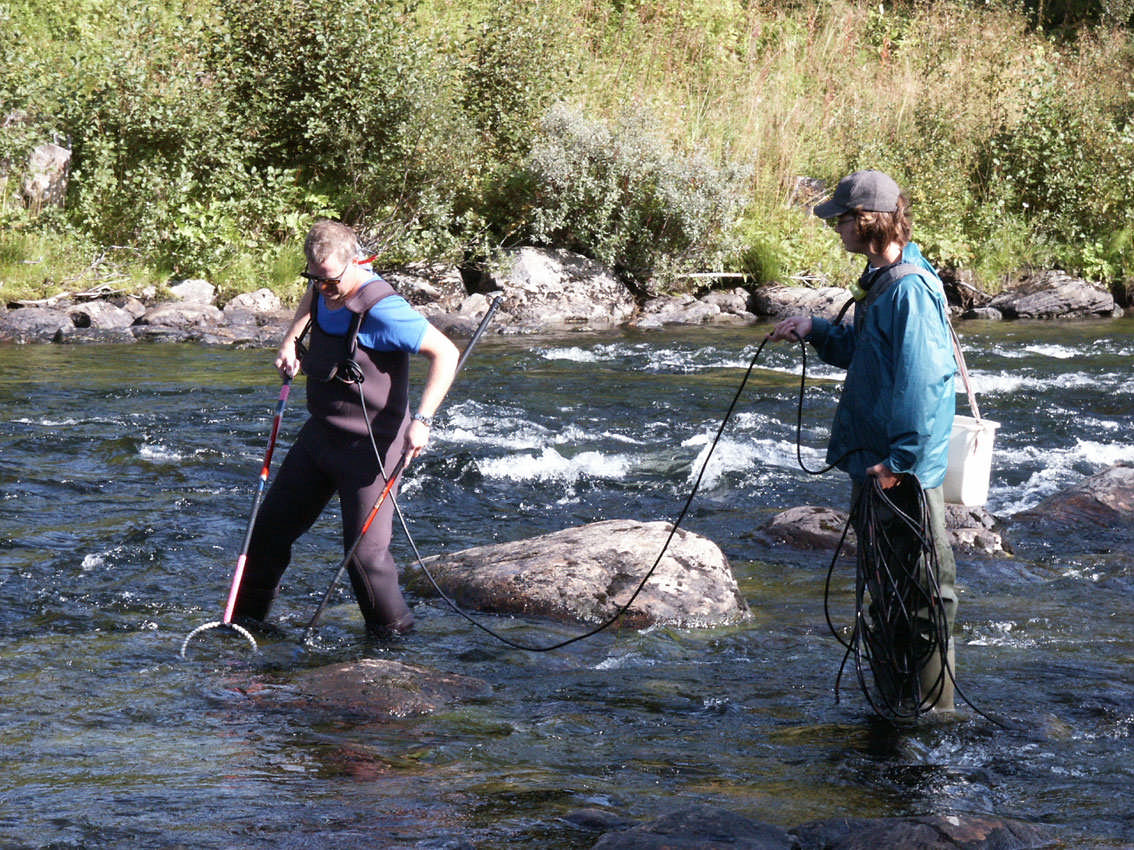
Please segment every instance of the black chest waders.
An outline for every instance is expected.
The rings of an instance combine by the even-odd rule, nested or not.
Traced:
[[[382,506],[391,493],[407,462],[407,456],[403,453],[391,471],[387,474],[385,468],[380,471],[386,481],[385,486],[369,511],[360,531],[339,564],[320,602],[310,620],[303,634],[302,643],[307,645],[313,637],[317,624],[330,600],[334,590],[350,563]],[[492,303],[460,357],[454,371],[454,380],[460,371],[471,352],[487,328],[502,299],[498,297]],[[393,504],[408,538],[409,532],[395,498]],[[381,467],[381,458],[378,454],[378,462]]]

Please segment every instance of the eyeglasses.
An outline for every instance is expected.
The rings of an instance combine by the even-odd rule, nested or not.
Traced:
[[[338,276],[329,278],[317,276],[310,273],[305,269],[298,274],[302,277],[321,288],[325,286],[337,286],[345,276],[351,264],[349,261],[342,271]]]
[[[828,219],[827,222],[828,226],[833,229],[837,229],[843,225],[856,219],[855,213],[844,213],[832,219]]]

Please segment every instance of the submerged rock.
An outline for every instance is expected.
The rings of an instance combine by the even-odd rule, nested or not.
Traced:
[[[908,850],[1030,850],[1050,846],[1053,836],[1043,828],[1019,821],[989,816],[961,815],[933,815],[921,817],[868,819],[856,818],[840,818],[811,822],[792,829],[791,834],[799,839],[798,850],[877,850],[881,848],[904,848]]]
[[[445,594],[460,605],[490,612],[542,616],[561,621],[596,623],[611,617],[627,602],[660,554],[671,529],[670,523],[612,519],[520,541],[474,548],[425,560],[426,566]],[[657,624],[705,627],[747,620],[751,615],[723,552],[709,539],[678,529],[656,569],[624,616],[624,624],[635,627]],[[406,586],[424,596],[436,593],[418,567],[407,569]]]
[[[359,661],[338,664],[298,671],[285,682],[269,684],[260,682],[246,689],[247,695],[258,700],[269,698],[283,702],[301,702],[344,714],[376,718],[429,714],[451,703],[484,695],[490,689],[482,680],[391,660],[377,659],[364,659]]]
[[[696,805],[680,809],[648,822],[629,827],[615,817],[607,821],[593,817],[582,820],[568,820],[575,827],[602,829],[605,833],[593,846],[593,850],[768,850],[878,850],[882,848],[901,848],[905,850],[1034,850],[1050,846],[1054,838],[1050,830],[1024,822],[992,816],[958,815],[935,815],[905,818],[839,818],[810,822],[788,830],[756,821],[719,807]]]
[[[1074,487],[1048,497],[1032,508],[1013,515],[1012,524],[1058,523],[1062,525],[1083,526],[1117,527],[1134,522],[1134,466],[1116,465],[1086,479]]]
[[[1134,525],[1134,466],[1118,465],[1086,478],[1077,485],[1051,495],[1032,507],[1008,517],[1006,524],[1016,550],[1023,553],[1049,550],[1056,541],[1062,554],[1130,551]]]
[[[843,537],[848,518],[847,512],[823,506],[797,506],[778,513],[764,525],[761,535],[765,541],[773,545],[783,544],[797,549],[833,551]],[[853,530],[848,530],[843,546],[843,553],[852,557],[857,549]]]
[[[846,511],[820,506],[797,506],[776,514],[760,531],[760,537],[769,545],[786,545],[796,549],[834,551],[842,539],[842,554],[853,557],[857,550],[857,541],[853,529],[847,529],[843,538],[849,515]],[[984,508],[946,504],[946,526],[952,547],[992,554],[1000,554],[1010,551],[1000,531],[1000,522]]]
[[[721,808],[710,806],[690,806],[660,817],[650,822],[604,834],[593,846],[593,850],[727,850],[792,850],[796,846],[789,834],[778,827],[758,822]]]

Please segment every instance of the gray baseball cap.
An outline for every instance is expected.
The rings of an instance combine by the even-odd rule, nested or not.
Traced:
[[[831,198],[815,206],[812,210],[816,216],[825,219],[833,218],[846,212],[857,209],[880,212],[893,212],[897,210],[900,190],[896,182],[884,173],[874,170],[859,170],[840,180]]]

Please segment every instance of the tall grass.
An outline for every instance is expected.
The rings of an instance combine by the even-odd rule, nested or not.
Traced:
[[[782,246],[777,268],[823,273],[844,267],[839,258],[804,244],[798,233],[822,241],[822,233],[790,204],[798,175],[833,181],[857,167],[877,167],[892,173],[915,202],[915,234],[940,264],[973,269],[986,285],[994,288],[1014,271],[1032,264],[1061,263],[1088,274],[1134,275],[1134,254],[1116,248],[1106,264],[1085,262],[1090,233],[1070,233],[1062,216],[1054,229],[1038,219],[1054,210],[1039,210],[1010,185],[1015,162],[987,163],[990,144],[1004,136],[1030,143],[1042,134],[1052,182],[1075,174],[1097,186],[1095,197],[1067,198],[1087,215],[1095,204],[1127,198],[1126,210],[1111,210],[1111,235],[1130,229],[1132,205],[1122,190],[1121,169],[1131,163],[1130,135],[1132,55],[1130,31],[1116,28],[1085,30],[1072,42],[1059,42],[1031,28],[1026,14],[1008,5],[961,3],[876,4],[835,1],[794,4],[698,3],[696,11],[667,3],[614,4],[585,0],[572,5],[591,52],[580,94],[590,110],[606,114],[628,99],[640,99],[664,115],[674,139],[709,146],[719,155],[752,164],[751,201],[744,226],[749,238]],[[1068,117],[1076,115],[1113,149],[1092,159],[1059,147]],[[1095,248],[1106,254],[1103,236],[1094,233]],[[1059,109],[1038,115],[1036,103]]]

